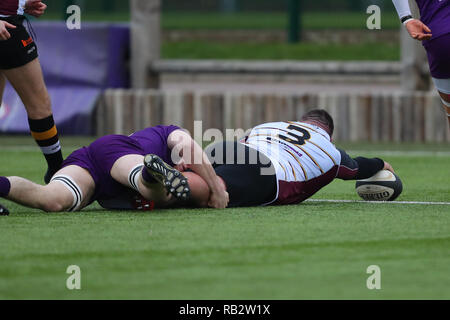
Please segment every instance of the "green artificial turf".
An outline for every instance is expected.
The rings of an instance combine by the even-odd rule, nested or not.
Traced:
[[[450,207],[446,205],[431,205],[309,202],[293,206],[218,210],[166,210],[147,213],[103,211],[96,204],[79,213],[46,214],[1,200],[13,213],[8,217],[0,217],[0,299],[278,299],[450,299]],[[346,149],[362,150],[367,157],[379,154],[393,165],[405,185],[400,201],[449,201],[450,158],[448,145],[407,145],[403,147],[384,145],[345,145]],[[44,170],[44,161],[30,138],[0,137],[0,175],[20,175],[40,183]],[[353,182],[336,181],[316,195],[314,199],[340,199],[357,200]],[[81,269],[81,291],[66,290],[66,270],[69,265],[78,265]],[[381,269],[381,290],[368,290],[366,268],[377,264]],[[64,139],[65,153],[88,142],[84,139]],[[400,153],[384,153],[379,150],[393,150]]]

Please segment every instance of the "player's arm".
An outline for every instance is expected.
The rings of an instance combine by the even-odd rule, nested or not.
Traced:
[[[189,169],[200,176],[207,184],[210,190],[210,196],[208,204],[210,207],[217,208],[225,208],[228,206],[229,196],[223,184],[220,179],[216,174],[206,154],[204,153],[202,148],[193,140],[189,134],[182,130],[176,130],[170,134],[168,138],[168,144],[169,148],[182,157],[181,161],[177,167],[183,170]]]
[[[413,18],[410,6],[408,0],[393,0],[394,5],[401,21],[405,26],[408,32],[412,38],[420,41],[429,39],[432,37],[431,30],[424,23],[417,19]]]
[[[25,6],[25,13],[26,13],[33,16],[38,18],[43,15],[46,9],[47,9],[47,5],[46,5],[40,0],[27,0]]]
[[[395,172],[390,164],[379,158],[366,158],[362,157],[352,158],[344,151],[339,149],[341,156],[341,162],[337,178],[345,180],[357,180],[370,178],[378,172],[384,169],[393,172]]]

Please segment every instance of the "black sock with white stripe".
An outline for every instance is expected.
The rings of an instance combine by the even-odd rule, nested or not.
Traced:
[[[130,185],[130,187],[139,192],[139,180],[142,174],[142,172],[144,165],[139,165],[134,168],[131,171],[128,177],[128,181]]]
[[[53,114],[48,117],[43,119],[28,119],[29,124],[31,133],[36,142],[40,148],[46,159],[48,166],[48,170],[46,174],[44,179],[47,184],[53,175],[60,169],[63,162],[63,158],[60,143],[56,126],[54,121]]]

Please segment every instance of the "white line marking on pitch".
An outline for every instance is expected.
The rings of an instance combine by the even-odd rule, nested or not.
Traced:
[[[405,201],[373,201],[351,200],[343,200],[321,199],[308,199],[310,200],[306,200],[306,202],[317,202],[338,203],[361,203],[382,204],[401,204],[420,205],[450,205],[450,202],[427,202]]]
[[[0,147],[0,151],[4,151],[23,152],[40,152],[40,150],[38,146],[37,145],[35,146],[4,146]],[[76,147],[69,145],[65,145],[65,148],[69,150],[74,150],[82,147]]]
[[[439,156],[437,157],[450,157],[450,152],[446,151],[377,151],[371,150],[373,151],[367,150],[347,150],[346,149],[347,153],[356,154],[374,154],[382,156],[409,156],[414,157],[418,156],[431,157]]]
[[[391,151],[361,150],[345,150],[349,153],[357,155],[366,155],[391,156],[395,156],[418,157],[422,156],[425,157],[450,157],[450,152],[446,151]],[[0,147],[0,151],[39,151],[39,147],[32,145],[13,146],[9,146],[4,146]],[[81,148],[81,146],[69,145],[65,145],[65,148],[69,150],[72,149]]]

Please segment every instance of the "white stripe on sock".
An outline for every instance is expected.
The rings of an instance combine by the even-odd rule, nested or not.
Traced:
[[[140,192],[139,187],[139,181],[141,177],[141,173],[144,166],[144,165],[141,164],[136,166],[130,171],[128,179],[131,188],[132,188],[138,192]]]
[[[58,142],[51,146],[44,147],[40,147],[41,151],[46,155],[53,154],[60,151],[61,149],[60,143],[58,140]]]

